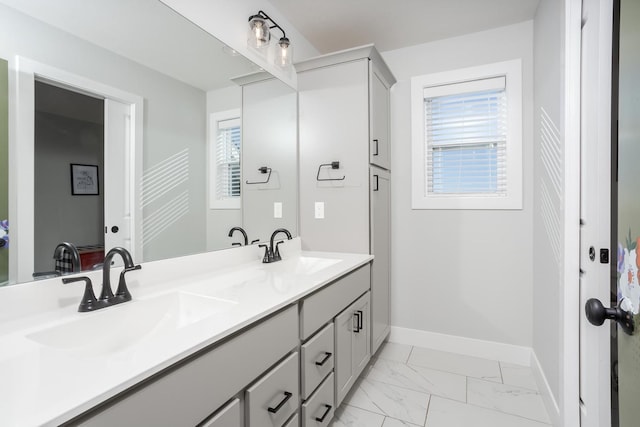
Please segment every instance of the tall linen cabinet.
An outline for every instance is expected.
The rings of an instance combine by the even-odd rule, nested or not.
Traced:
[[[300,227],[304,250],[368,253],[375,255],[371,276],[371,353],[375,352],[388,335],[390,328],[390,178],[390,89],[396,80],[374,46],[370,45],[313,58],[295,65],[298,75],[299,107]]]

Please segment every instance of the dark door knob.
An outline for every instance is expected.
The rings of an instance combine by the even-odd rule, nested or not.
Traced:
[[[113,233],[117,233],[119,231],[119,227],[117,226],[112,226],[111,228],[111,232]]]
[[[586,301],[585,308],[586,316],[590,323],[596,326],[601,326],[607,318],[608,319],[613,320],[617,322],[625,333],[632,335],[634,330],[634,323],[633,314],[625,311],[618,307],[612,308],[608,308],[604,307],[600,300],[593,298]]]

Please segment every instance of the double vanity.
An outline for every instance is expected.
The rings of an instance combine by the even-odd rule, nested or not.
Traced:
[[[88,313],[77,312],[82,292],[81,285],[62,285],[59,278],[3,289],[3,319],[0,334],[0,424],[4,426],[61,425],[111,426],[116,425],[193,426],[328,426],[334,412],[370,358],[370,255],[302,251],[299,237],[280,245],[281,262],[263,263],[261,250],[257,245],[143,264],[143,268],[126,276],[134,301]],[[11,304],[29,297],[34,292],[52,298],[41,307],[10,309]],[[100,271],[87,274],[96,283],[100,283]]]

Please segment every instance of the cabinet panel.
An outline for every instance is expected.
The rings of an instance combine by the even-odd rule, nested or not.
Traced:
[[[281,427],[296,410],[299,404],[299,395],[298,391],[299,379],[299,364],[298,353],[295,352],[267,373],[244,393],[247,407],[247,427]]]
[[[300,234],[304,236],[303,249],[320,251],[324,250],[363,253],[368,252],[369,210],[367,187],[369,124],[369,111],[368,58],[298,73],[300,154],[299,159],[300,191]],[[317,181],[318,165],[331,163],[333,161],[340,161],[340,168],[332,176],[325,170],[321,171],[323,177],[346,177],[341,181]],[[316,202],[324,202],[324,219],[315,219],[314,208]]]
[[[390,329],[390,210],[391,203],[390,196],[390,174],[386,171],[372,166],[370,172],[372,181],[371,188],[371,253],[376,256],[372,263],[371,286],[371,319],[372,353],[375,353],[389,333]]]
[[[242,427],[242,422],[240,410],[240,403],[239,399],[235,399],[220,410],[209,420],[199,427]]]
[[[279,360],[299,343],[298,334],[298,313],[297,306],[292,306],[192,360],[170,371],[142,387],[137,388],[110,404],[77,420],[71,421],[69,425],[103,426],[110,427],[122,424],[161,427],[197,425],[232,397]],[[175,394],[182,389],[189,392],[189,398],[181,398]],[[296,362],[296,397],[298,368]]]
[[[326,378],[322,384],[307,401],[302,406],[302,427],[310,427],[329,426],[335,410],[334,405],[334,374],[332,373]]]
[[[389,107],[389,91],[376,71],[372,63],[371,79],[371,94],[370,99],[371,121],[370,163],[385,169],[390,169],[390,146],[389,123],[390,118]]]
[[[306,340],[321,327],[332,319],[337,314],[344,309],[346,304],[353,301],[365,292],[370,289],[370,265],[367,264],[348,274],[303,300],[301,314],[301,336],[302,340]]]
[[[330,323],[307,342],[301,346],[302,370],[302,399],[307,399],[326,376],[333,370],[334,364],[334,328],[333,323]]]

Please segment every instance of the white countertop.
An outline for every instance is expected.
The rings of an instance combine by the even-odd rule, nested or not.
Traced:
[[[57,425],[74,417],[184,358],[285,307],[372,259],[371,255],[299,251],[299,240],[283,253],[283,261],[265,265],[257,260],[233,265],[206,271],[163,282],[156,277],[158,284],[145,286],[145,280],[155,280],[150,273],[132,286],[133,301],[89,313],[77,313],[77,305],[82,295],[83,283],[77,283],[75,300],[71,302],[66,296],[57,302],[64,307],[2,320],[0,327],[0,426],[21,426]],[[141,319],[135,316],[136,309],[176,292],[228,301],[222,311],[183,326],[177,323],[173,330],[166,331],[159,326],[166,319]],[[87,346],[51,347],[29,337],[45,329],[76,325],[91,326],[93,332],[86,335]],[[143,338],[127,336],[134,330],[144,330]],[[216,265],[216,252],[208,255],[211,265]],[[116,350],[95,343],[117,343]],[[22,299],[28,290],[20,290]],[[134,272],[127,278],[133,282]],[[218,256],[230,258],[229,253]],[[118,281],[112,280],[113,289]]]

